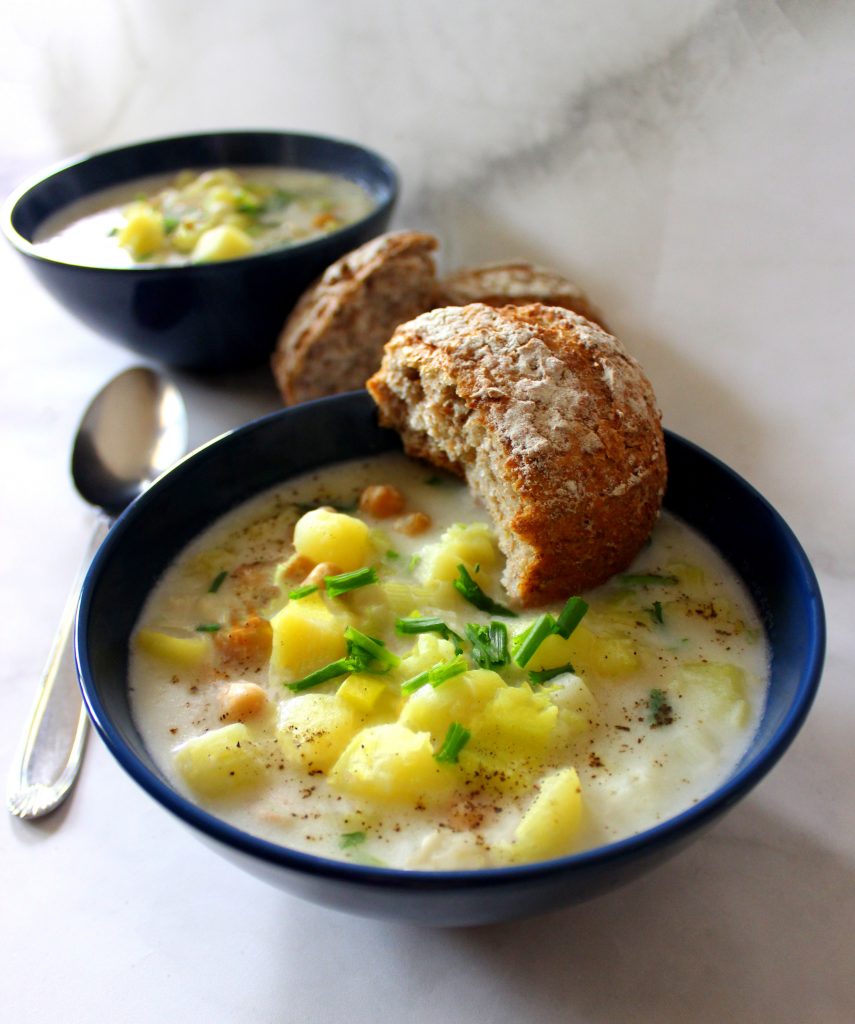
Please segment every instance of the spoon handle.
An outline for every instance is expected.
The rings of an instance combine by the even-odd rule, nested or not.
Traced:
[[[24,820],[42,817],[57,808],[69,794],[79,771],[88,729],[88,719],[79,690],[73,652],[73,627],[77,603],[83,578],[95,552],[109,529],[109,520],[103,515],[99,520],[88,545],[86,556],[64,610],[45,669],[37,696],[9,782],[7,801],[10,812]]]

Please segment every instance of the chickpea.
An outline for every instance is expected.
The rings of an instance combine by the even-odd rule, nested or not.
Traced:
[[[377,518],[388,518],[401,513],[405,506],[405,497],[395,486],[384,484],[376,484],[366,487],[360,496],[359,506],[362,511]]]
[[[395,528],[399,531],[409,536],[414,536],[422,533],[429,529],[432,523],[430,516],[422,512],[413,512],[408,515],[403,517],[396,521]]]
[[[263,688],[255,683],[244,681],[237,681],[227,685],[219,691],[219,698],[222,711],[221,719],[225,721],[243,721],[247,718],[257,715],[266,708],[268,701],[267,694]]]
[[[285,577],[290,579],[297,580],[304,578],[312,569],[315,564],[313,560],[304,555],[295,553],[286,560],[282,567],[282,572]]]
[[[324,578],[327,576],[332,576],[340,574],[342,570],[339,566],[331,562],[321,562],[313,568],[303,580],[301,585],[315,585],[320,587],[324,587]]]
[[[251,616],[244,623],[233,625],[228,629],[217,633],[215,637],[215,644],[226,660],[250,665],[261,664],[269,658],[272,650],[272,627],[269,621],[258,616]]]

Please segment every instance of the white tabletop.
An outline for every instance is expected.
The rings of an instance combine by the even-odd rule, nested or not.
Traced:
[[[135,786],[93,736],[77,791],[60,812],[36,824],[0,819],[0,976],[4,1019],[19,1021],[252,1021],[695,1022],[849,1022],[855,1019],[855,743],[855,428],[852,324],[855,319],[855,131],[853,125],[855,15],[850,5],[800,2],[540,3],[534,12],[506,1],[433,3],[179,5],[131,0],[126,3],[20,5],[2,44],[3,186],[74,151],[170,132],[241,126],[291,128],[354,137],[387,153],[401,167],[405,192],[394,226],[431,229],[442,239],[444,266],[520,256],[571,274],[585,287],[653,379],[667,425],[726,460],[774,503],[797,533],[817,569],[827,608],[830,641],[824,679],[812,714],[784,760],[724,821],[666,866],[612,895],[524,923],[455,931],[430,930],[351,917],[301,902],[243,874],[206,848]],[[46,296],[10,247],[0,247],[0,434],[4,472],[0,683],[0,757],[9,764],[94,515],[73,492],[67,469],[75,422],[91,394],[135,357],[76,323]],[[265,368],[235,377],[176,376],[189,401],[194,444],[278,405]]]

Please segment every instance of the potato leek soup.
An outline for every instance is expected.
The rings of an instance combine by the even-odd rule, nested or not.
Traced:
[[[72,203],[44,222],[33,241],[41,255],[78,264],[111,268],[172,265],[232,259],[300,243],[335,231],[368,215],[375,202],[361,186],[341,176],[311,171],[262,167],[234,169],[222,168],[200,172],[186,171],[170,177],[153,177],[114,187]]]
[[[605,585],[549,609],[511,610],[500,585],[502,560],[486,516],[461,483],[396,454],[340,465],[294,480],[232,512],[197,539],[166,572],[143,609],[132,643],[130,685],[135,718],[156,763],[180,792],[237,827],[294,849],[358,863],[423,870],[464,869],[532,862],[590,848],[649,828],[700,800],[736,768],[762,712],[768,662],[762,628],[743,586],[713,549],[684,524],[664,513],[634,566]]]

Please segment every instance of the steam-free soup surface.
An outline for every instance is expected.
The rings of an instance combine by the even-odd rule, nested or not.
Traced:
[[[226,260],[297,244],[335,231],[368,215],[375,202],[361,186],[341,176],[304,170],[258,167],[181,172],[177,175],[149,177],[103,191],[67,206],[40,225],[34,242],[41,255],[77,264],[112,268],[175,265]]]
[[[178,790],[230,823],[280,844],[338,859],[424,870],[485,867],[544,859],[606,843],[651,827],[700,800],[735,770],[762,712],[767,674],[766,650],[760,622],[738,579],[712,548],[679,520],[664,514],[636,564],[601,588],[550,610],[555,623],[578,620],[566,638],[539,611],[510,615],[500,581],[503,562],[485,514],[461,483],[395,455],[340,465],[286,484],[232,513],[196,540],[164,575],[143,610],[133,642],[130,677],[135,718],[158,765]],[[530,628],[539,618],[542,638],[533,644]]]

